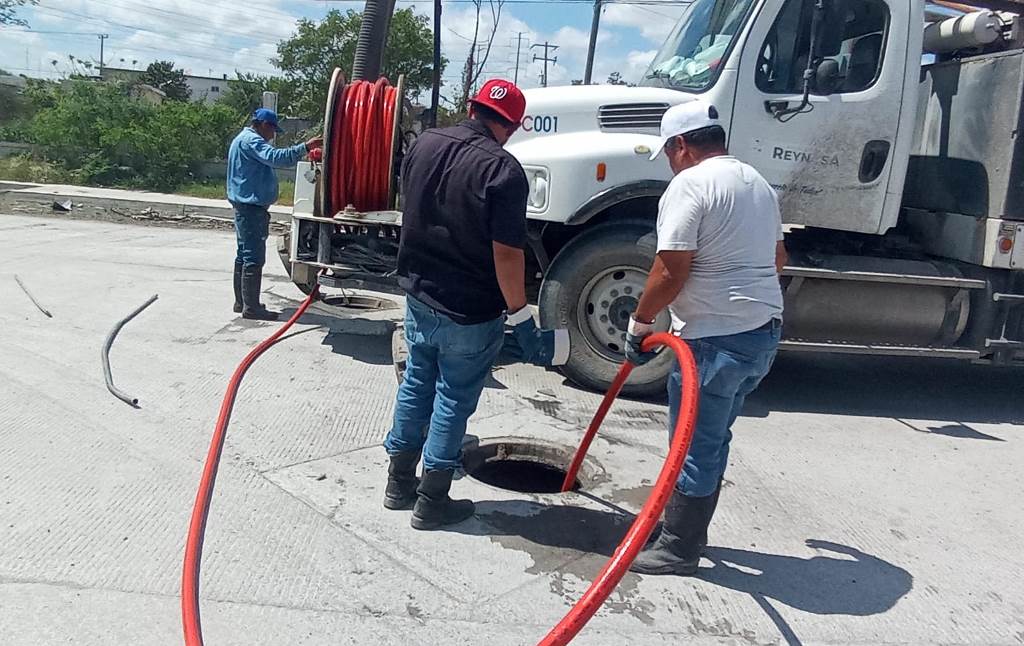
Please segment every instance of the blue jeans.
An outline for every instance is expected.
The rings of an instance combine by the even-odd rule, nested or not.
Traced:
[[[403,381],[398,390],[392,429],[383,444],[390,456],[401,452],[422,450],[424,468],[428,470],[461,469],[462,447],[468,419],[475,411],[486,380],[503,344],[504,330],[504,317],[474,325],[460,325],[409,295],[404,328],[408,352],[407,363]]]
[[[237,245],[236,259],[235,263],[239,265],[261,267],[265,264],[266,250],[266,240],[269,235],[269,225],[270,215],[267,207],[245,204],[233,203]]]
[[[696,362],[700,381],[698,415],[689,452],[676,485],[678,491],[690,497],[702,497],[710,495],[715,491],[726,470],[732,436],[731,427],[741,410],[747,395],[754,391],[772,367],[781,335],[781,321],[775,319],[759,329],[733,335],[687,340]],[[669,411],[669,431],[671,439],[679,413],[682,379],[681,370],[677,362],[668,380]]]

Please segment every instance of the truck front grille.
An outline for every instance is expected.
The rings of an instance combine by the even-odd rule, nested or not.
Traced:
[[[602,130],[624,132],[622,131],[656,134],[660,131],[660,120],[670,105],[662,103],[634,103],[630,104],[620,104],[600,106],[598,116],[599,125]]]

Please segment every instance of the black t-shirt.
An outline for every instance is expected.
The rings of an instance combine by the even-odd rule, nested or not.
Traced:
[[[407,293],[464,325],[480,323],[498,318],[506,307],[495,273],[492,241],[522,249],[526,243],[526,207],[529,189],[525,174],[519,162],[499,145],[487,127],[478,121],[469,120],[453,127],[426,131],[419,137],[406,157],[402,168],[403,204],[402,233],[398,261],[399,284]]]

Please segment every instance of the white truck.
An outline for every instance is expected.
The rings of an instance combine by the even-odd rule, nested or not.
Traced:
[[[638,87],[580,86],[527,90],[528,116],[508,147],[526,169],[531,188],[528,209],[532,270],[540,280],[536,299],[542,326],[570,328],[573,350],[564,374],[579,384],[598,389],[607,387],[621,362],[626,323],[641,293],[654,250],[652,233],[659,197],[672,176],[663,157],[649,162],[663,112],[697,95],[719,108],[733,154],[759,169],[779,193],[791,262],[782,277],[785,300],[784,350],[955,358],[997,364],[1024,364],[1024,136],[1021,132],[1024,85],[1024,34],[1017,14],[903,0],[697,0],[689,6]],[[308,291],[321,267],[330,270],[324,284],[387,288],[401,223],[399,212],[318,214],[314,187],[319,175],[307,165],[300,167],[292,232],[279,246],[297,284]],[[662,390],[669,356],[635,370],[626,391],[640,395]],[[998,9],[1014,8],[1013,0],[988,0]]]

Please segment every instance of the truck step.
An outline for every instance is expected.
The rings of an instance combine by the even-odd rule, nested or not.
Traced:
[[[993,300],[997,302],[1005,302],[1011,305],[1015,305],[1024,304],[1024,295],[1021,294],[993,293]]]
[[[1024,348],[1024,341],[1007,339],[986,339],[986,347],[1002,349],[1019,349]]]
[[[796,339],[788,339],[780,342],[780,349],[791,351],[824,352],[847,354],[881,355],[888,356],[914,356],[938,358],[952,358],[970,360],[975,360],[981,358],[981,353],[975,350],[952,347],[928,347],[876,344],[861,344],[833,342],[807,341]]]
[[[371,291],[400,295],[405,294],[398,285],[395,276],[384,276],[370,273],[354,271],[350,272],[346,268],[335,266],[330,266],[331,269],[344,272],[342,276],[329,274],[318,276],[317,281],[321,286],[339,289],[363,289]]]
[[[905,284],[936,287],[948,287],[964,289],[986,289],[987,281],[967,278],[947,276],[936,276],[859,271],[843,271],[814,267],[792,266],[785,266],[781,274],[786,277],[841,280],[848,280],[864,282],[877,282],[895,284]]]

